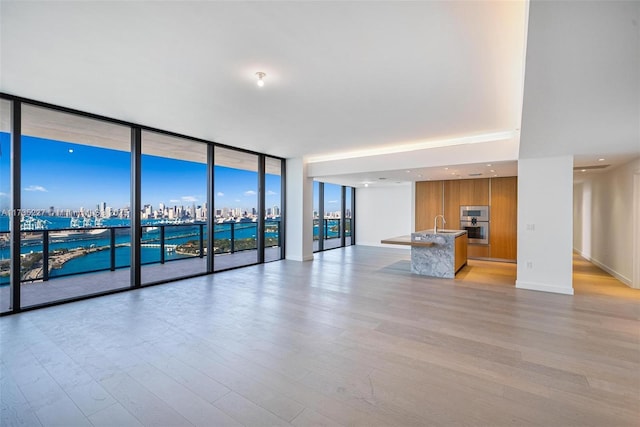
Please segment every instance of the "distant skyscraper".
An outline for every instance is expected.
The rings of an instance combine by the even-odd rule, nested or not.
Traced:
[[[97,214],[98,214],[102,217],[104,217],[106,213],[106,202],[102,202],[98,204],[97,209],[98,210]]]

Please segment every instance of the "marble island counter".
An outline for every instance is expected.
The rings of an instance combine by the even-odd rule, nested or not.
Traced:
[[[432,229],[414,232],[410,235],[400,236],[382,240],[380,243],[406,245],[411,246],[411,269],[412,273],[433,277],[451,278],[455,277],[456,272],[462,268],[467,262],[467,230],[451,230],[443,229],[436,232]]]

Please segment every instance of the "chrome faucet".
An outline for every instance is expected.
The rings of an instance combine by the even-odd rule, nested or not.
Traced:
[[[443,225],[443,229],[445,224],[446,226],[446,221],[443,215],[437,215],[434,219],[434,234],[437,234],[437,221],[438,217],[441,217],[442,219]]]

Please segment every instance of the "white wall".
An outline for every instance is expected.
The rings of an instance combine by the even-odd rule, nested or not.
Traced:
[[[575,231],[580,233],[580,236],[590,236],[589,240],[574,235],[574,249],[582,255],[629,286],[632,286],[634,256],[633,252],[634,236],[633,220],[634,204],[639,204],[639,200],[634,200],[634,173],[640,173],[640,157],[609,172],[596,175],[580,184],[575,184],[574,207]],[[635,259],[636,264],[640,261]]]
[[[583,181],[574,183],[573,214],[573,244],[574,250],[581,254],[585,258],[590,259],[591,255],[591,232],[592,212],[591,208],[592,202],[592,189],[590,180]]]
[[[301,158],[287,159],[286,188],[286,213],[285,255],[286,259],[298,261],[308,261],[313,259],[313,183],[312,179],[307,177],[307,167],[305,161]]]
[[[572,279],[572,254],[573,178],[573,159],[570,155],[550,158],[520,159],[518,167],[518,250],[516,287],[526,289],[568,294],[573,294]]]
[[[411,184],[388,187],[358,187],[356,193],[356,241],[357,245],[378,246],[390,246],[380,244],[381,239],[409,234],[413,231],[412,221],[413,213],[413,193]],[[392,246],[396,248],[406,248],[403,246]]]

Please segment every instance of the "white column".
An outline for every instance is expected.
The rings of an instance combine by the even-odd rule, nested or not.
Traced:
[[[573,295],[572,277],[573,215],[573,156],[562,156],[550,158],[518,159],[518,251],[516,288]]]
[[[307,176],[307,163],[301,158],[287,159],[286,180],[286,242],[285,246],[286,252],[285,256],[287,260],[304,261],[309,261],[313,259],[313,180]]]

